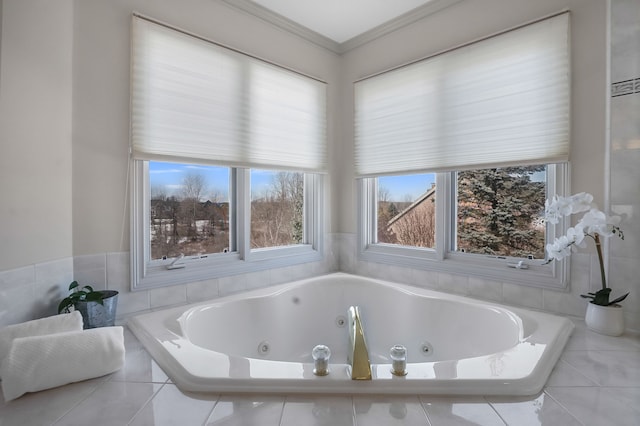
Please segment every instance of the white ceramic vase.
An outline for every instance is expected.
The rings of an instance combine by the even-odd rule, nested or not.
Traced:
[[[586,324],[589,329],[598,333],[613,336],[620,336],[624,331],[624,318],[622,306],[618,305],[604,306],[588,303],[585,319]]]

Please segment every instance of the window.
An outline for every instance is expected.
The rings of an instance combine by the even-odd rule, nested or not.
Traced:
[[[564,266],[559,262],[544,264],[546,242],[560,235],[561,228],[546,227],[542,220],[547,194],[564,193],[568,168],[565,164],[550,164],[545,166],[527,166],[429,174],[386,176],[360,179],[361,224],[359,233],[360,255],[363,260],[415,268],[466,274],[545,287],[560,287],[564,285],[568,266]],[[527,266],[525,270],[514,268],[521,261]],[[416,188],[415,182],[423,182],[423,186]]]
[[[457,173],[455,250],[461,252],[506,257],[512,257],[530,259],[545,259],[545,234],[544,213],[546,194],[546,166],[524,166],[462,171]]]
[[[322,176],[326,169],[326,83],[266,62],[135,14],[132,25],[131,144],[132,161],[131,198],[131,257],[133,289],[182,283],[318,260],[322,252]]]
[[[303,243],[304,237],[304,174],[297,172],[257,170],[251,170],[251,248],[264,248],[293,245]]]
[[[558,287],[565,285],[569,265],[544,264],[544,244],[563,230],[543,224],[544,201],[549,195],[565,193],[568,173],[569,141],[569,81],[568,12],[447,52],[355,82],[355,162],[359,185],[360,218],[359,239],[361,257],[366,260],[433,270],[449,271],[541,286]],[[417,189],[411,189],[415,182],[421,182]]]
[[[387,176],[378,178],[377,193],[377,243],[427,248],[435,248],[435,208],[436,204],[435,191],[435,174],[415,174],[417,175]]]
[[[229,200],[230,188],[230,169],[225,167],[205,166],[149,161],[150,198],[149,203],[149,228],[150,260],[164,260],[182,255],[189,257],[198,257],[205,254],[222,253],[229,252],[231,247],[230,218],[231,205]]]

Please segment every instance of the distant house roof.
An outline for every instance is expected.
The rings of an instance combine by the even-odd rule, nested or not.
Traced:
[[[436,189],[434,184],[432,187],[424,193],[410,205],[395,216],[387,222],[387,228],[391,227],[395,223],[403,217],[412,211],[419,206],[425,201],[431,199],[435,198],[435,191]]]

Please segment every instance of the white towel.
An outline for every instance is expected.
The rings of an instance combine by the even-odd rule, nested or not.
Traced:
[[[81,314],[77,311],[67,314],[63,314],[25,322],[20,324],[10,325],[0,329],[0,364],[8,353],[15,338],[45,335],[63,332],[74,331],[79,331],[83,329],[83,320]]]
[[[2,385],[5,401],[9,401],[19,397],[27,392],[33,392],[105,375],[118,370],[124,365],[125,347],[124,349],[123,327],[117,326],[39,336],[15,338],[9,352],[0,367],[0,372],[3,378]]]

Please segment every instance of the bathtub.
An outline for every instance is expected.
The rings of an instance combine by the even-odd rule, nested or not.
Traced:
[[[143,314],[129,319],[128,326],[174,383],[184,391],[279,393],[505,395],[530,395],[538,393],[544,385],[573,329],[573,323],[567,319],[543,313],[509,307],[399,284],[340,273],[322,276],[221,298],[206,302]],[[372,381],[351,381],[347,359],[349,345],[347,317],[350,305],[359,307],[372,370]],[[328,376],[315,376],[311,351],[317,344],[327,345],[331,351]],[[392,375],[389,349],[397,343],[407,348],[407,374],[403,376]]]

